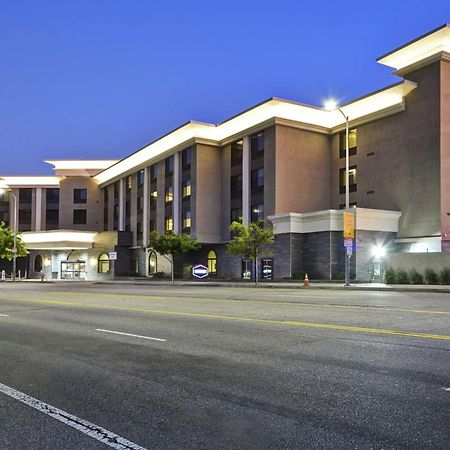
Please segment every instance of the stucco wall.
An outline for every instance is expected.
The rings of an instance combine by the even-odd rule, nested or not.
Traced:
[[[445,267],[450,267],[450,255],[449,251],[444,253],[396,253],[388,254],[386,258],[386,267],[390,267],[396,269],[400,269],[408,271],[415,268],[418,272],[423,274],[426,268],[430,268],[437,272],[441,270]]]

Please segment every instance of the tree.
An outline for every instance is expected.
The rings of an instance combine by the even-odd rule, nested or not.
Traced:
[[[200,244],[196,241],[188,234],[175,234],[171,233],[159,235],[156,231],[150,232],[148,247],[166,258],[171,263],[171,272],[172,284],[174,284],[174,258],[178,255],[191,251],[200,249]]]
[[[267,223],[261,220],[256,222],[252,222],[247,226],[243,224],[242,218],[238,221],[233,221],[230,226],[230,230],[232,237],[231,241],[227,244],[227,252],[231,255],[239,255],[247,259],[255,261],[255,285],[258,285],[258,261],[261,256],[267,256],[271,254],[270,247],[274,242],[273,226],[267,226]]]
[[[0,222],[0,259],[6,259],[9,261],[13,260],[14,254],[14,230],[6,226],[4,222]],[[25,256],[29,253],[24,243],[20,237],[20,235],[16,235],[16,257],[21,257]]]

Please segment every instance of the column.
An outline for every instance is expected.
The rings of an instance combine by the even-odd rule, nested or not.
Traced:
[[[119,231],[124,231],[125,229],[125,178],[121,178],[119,182]]]
[[[181,230],[180,198],[181,182],[181,175],[180,164],[181,166],[180,157],[180,152],[174,153],[174,161],[173,184],[174,195],[173,200],[173,209],[174,231],[175,234],[180,234]]]
[[[142,244],[145,249],[148,245],[149,223],[150,218],[149,215],[149,210],[150,191],[149,193],[150,187],[150,180],[149,167],[144,167],[144,175],[143,198],[143,220],[142,225],[143,239]]]
[[[243,219],[245,224],[249,224],[251,216],[250,215],[250,195],[251,189],[250,182],[251,148],[251,141],[250,136],[245,136],[243,139],[243,151],[242,174],[242,213]]]
[[[35,231],[41,231],[42,229],[42,188],[36,188],[36,196],[35,217]]]

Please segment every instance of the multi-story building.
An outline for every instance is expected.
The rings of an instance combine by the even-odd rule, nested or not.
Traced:
[[[188,274],[193,263],[208,264],[211,273],[220,277],[241,277],[249,272],[249,262],[226,254],[230,223],[241,216],[246,222],[267,218],[273,223],[276,236],[273,252],[260,265],[261,274],[279,279],[296,277],[303,271],[313,277],[328,279],[337,278],[344,269],[343,224],[342,213],[345,203],[345,120],[341,113],[281,99],[272,98],[219,124],[188,122],[120,161],[50,161],[55,167],[55,177],[3,177],[3,184],[11,189],[17,200],[18,227],[31,250],[26,269],[31,277],[42,268],[55,278],[107,276],[114,269],[108,258],[109,251],[118,250],[114,271],[117,275],[132,273],[147,276],[168,268],[165,260],[146,248],[150,231],[189,233],[203,245],[201,250],[177,259],[176,274]],[[400,82],[340,106],[350,121],[350,162],[349,179],[350,201],[356,215],[356,236],[351,272],[360,280],[368,279],[373,271],[372,247],[382,245],[392,252],[450,252],[450,25],[445,25],[379,58],[378,62],[394,68]],[[0,198],[0,218],[12,223],[14,201],[9,203],[5,195]]]

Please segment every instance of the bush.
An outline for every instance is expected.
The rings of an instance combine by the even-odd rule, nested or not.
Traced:
[[[439,274],[439,280],[441,284],[446,285],[450,285],[450,267],[446,267],[442,269],[442,270]]]
[[[429,268],[428,267],[425,271],[424,279],[426,284],[432,285],[434,284],[438,284],[439,281],[437,273],[433,270]]]
[[[407,272],[403,270],[398,270],[396,277],[398,279],[396,280],[398,284],[409,284],[410,282]]]
[[[395,284],[397,281],[396,273],[394,269],[392,268],[387,268],[384,275],[384,280],[386,284]]]
[[[341,281],[345,280],[345,273],[343,272],[341,272],[337,274],[336,279]]]
[[[422,274],[418,273],[417,270],[413,269],[409,272],[409,277],[411,284],[423,284],[423,278]]]
[[[165,272],[161,271],[157,272],[155,272],[153,276],[153,278],[158,279],[164,279],[166,277]]]

